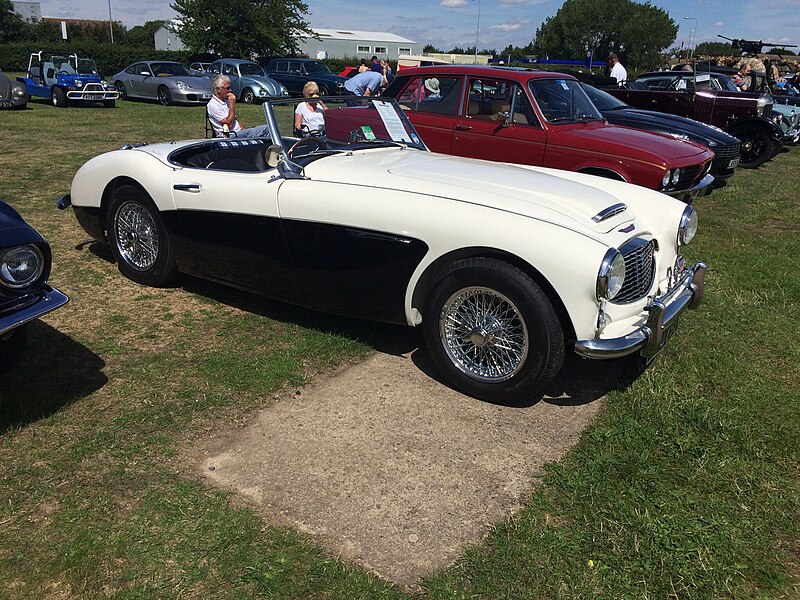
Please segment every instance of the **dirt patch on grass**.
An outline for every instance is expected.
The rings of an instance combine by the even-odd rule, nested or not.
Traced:
[[[498,406],[463,396],[438,382],[422,350],[408,354],[375,353],[361,363],[341,370],[335,376],[319,378],[260,413],[247,427],[220,433],[193,448],[194,469],[212,484],[227,489],[256,508],[271,523],[289,525],[318,538],[332,552],[411,590],[423,578],[446,566],[484,536],[493,525],[519,510],[545,464],[560,459],[602,407],[597,376],[585,370],[589,362],[570,366],[552,396],[525,408]]]

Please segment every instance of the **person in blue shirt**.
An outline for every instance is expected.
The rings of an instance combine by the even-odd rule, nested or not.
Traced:
[[[345,95],[362,96],[373,96],[380,93],[381,88],[388,83],[382,74],[374,71],[365,71],[347,80],[344,87]]]

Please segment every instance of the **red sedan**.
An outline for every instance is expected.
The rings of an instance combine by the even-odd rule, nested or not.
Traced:
[[[690,202],[697,194],[709,192],[713,177],[708,174],[715,153],[704,146],[669,136],[608,124],[574,77],[561,73],[468,65],[446,65],[404,69],[383,94],[397,99],[430,149],[436,152],[497,161],[556,168],[603,176],[641,185]]]

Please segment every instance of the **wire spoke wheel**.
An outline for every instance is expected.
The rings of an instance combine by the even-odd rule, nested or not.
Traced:
[[[130,201],[121,204],[116,213],[114,221],[114,229],[115,241],[121,256],[129,266],[139,271],[147,271],[155,265],[159,252],[159,239],[157,227],[149,211],[139,203]]]
[[[447,355],[456,367],[470,377],[482,382],[493,383],[505,381],[518,373],[525,363],[529,349],[528,330],[517,306],[503,294],[489,288],[476,286],[462,289],[450,296],[443,305],[439,323],[440,337]]]

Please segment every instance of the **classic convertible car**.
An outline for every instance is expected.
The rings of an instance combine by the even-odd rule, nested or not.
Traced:
[[[635,354],[651,358],[668,342],[684,309],[697,307],[703,297],[705,264],[690,265],[681,253],[697,232],[695,209],[663,194],[634,185],[578,173],[463,158],[429,152],[397,103],[393,99],[326,97],[325,137],[292,138],[295,103],[268,102],[263,107],[271,138],[194,140],[127,147],[92,158],[75,174],[70,194],[59,199],[59,207],[71,207],[88,235],[108,243],[122,273],[134,281],[153,286],[168,285],[180,271],[325,312],[422,327],[432,361],[456,389],[479,398],[510,403],[535,399],[559,371],[568,349],[593,360]]]
[[[27,323],[64,305],[68,300],[67,296],[47,284],[51,266],[51,254],[49,245],[36,230],[29,226],[11,206],[0,200],[0,372],[7,370],[19,360],[27,335]]]

